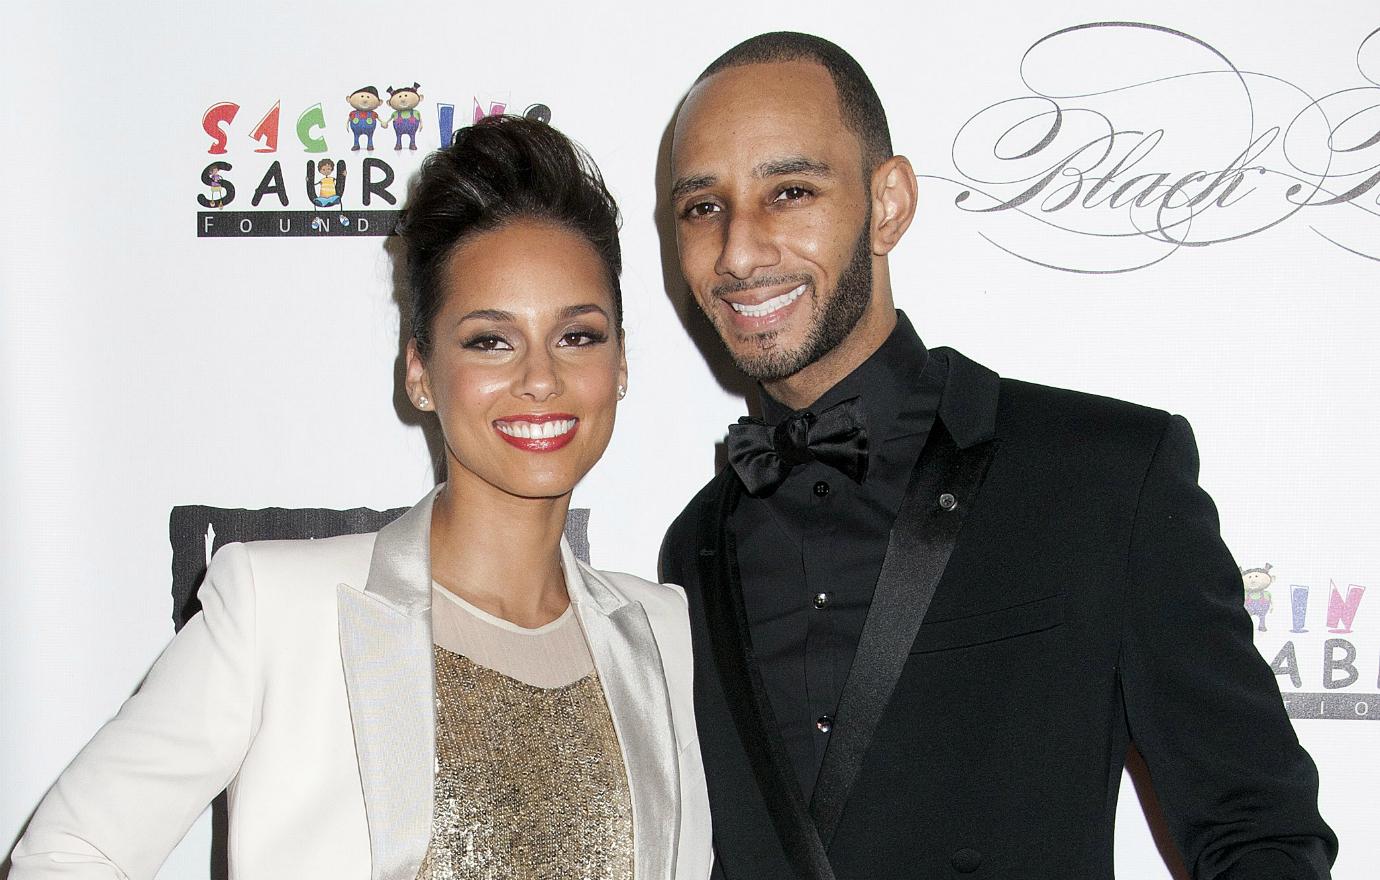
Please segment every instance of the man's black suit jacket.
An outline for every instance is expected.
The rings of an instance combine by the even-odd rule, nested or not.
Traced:
[[[803,803],[753,660],[728,516],[744,489],[728,467],[697,495],[670,528],[662,554],[663,578],[687,587],[695,649],[696,709],[713,815],[718,874],[729,880],[943,878],[1098,880],[1113,877],[1113,827],[1124,757],[1132,741],[1144,757],[1171,831],[1194,877],[1260,880],[1326,877],[1338,844],[1316,811],[1317,769],[1297,742],[1271,673],[1254,648],[1238,569],[1221,540],[1214,503],[1197,484],[1198,454],[1186,420],[1133,404],[1004,379],[951,350],[934,350],[950,363],[938,421],[911,480],[811,804]]]

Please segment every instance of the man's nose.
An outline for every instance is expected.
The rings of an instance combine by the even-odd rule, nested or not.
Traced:
[[[779,259],[779,251],[767,235],[768,231],[760,218],[750,214],[734,212],[725,223],[721,251],[714,270],[720,275],[728,275],[740,280],[751,278],[758,270],[776,265]]]

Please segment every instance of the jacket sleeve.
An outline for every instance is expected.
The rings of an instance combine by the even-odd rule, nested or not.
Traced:
[[[79,753],[44,798],[13,853],[10,880],[55,880],[59,878],[151,878],[212,799],[231,782],[245,757],[256,721],[255,598],[249,556],[242,544],[223,547],[214,558],[198,595],[203,610],[189,621],[156,662],[138,690]]]
[[[1251,620],[1244,609],[1240,572],[1220,537],[1216,507],[1198,484],[1198,456],[1191,429],[1183,417],[1171,416],[1145,476],[1138,504],[1128,560],[1126,619],[1119,671],[1131,737],[1144,758],[1171,830],[1194,877],[1203,880],[1326,880],[1337,851],[1337,840],[1317,811],[1317,769],[1297,740],[1270,669],[1253,646]]]
[[[663,583],[672,583],[683,586],[686,582],[686,572],[683,562],[690,530],[687,524],[689,520],[691,507],[686,509],[670,526],[663,538],[659,552],[658,565],[658,579]]]

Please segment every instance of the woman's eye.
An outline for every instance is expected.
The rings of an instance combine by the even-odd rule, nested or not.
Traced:
[[[464,348],[483,351],[494,351],[507,350],[511,349],[506,340],[499,336],[490,334],[484,334],[471,339],[464,344]]]
[[[579,330],[581,331],[571,331],[563,334],[560,340],[560,345],[568,347],[581,347],[605,342],[607,338],[605,334],[594,331]]]

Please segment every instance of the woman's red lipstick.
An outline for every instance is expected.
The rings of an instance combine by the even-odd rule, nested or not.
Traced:
[[[493,421],[493,427],[500,437],[511,445],[525,451],[538,452],[550,452],[562,448],[573,439],[578,428],[579,421],[575,416],[565,413],[541,413],[537,414],[518,414]]]

